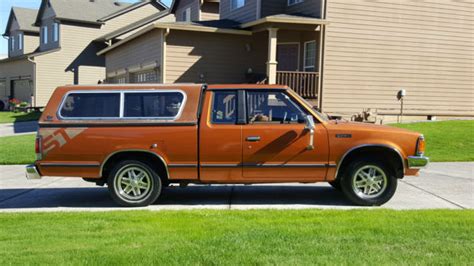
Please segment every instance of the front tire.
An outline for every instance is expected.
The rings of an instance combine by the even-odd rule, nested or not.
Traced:
[[[397,179],[393,170],[382,162],[368,159],[352,161],[342,175],[340,182],[341,188],[346,197],[355,204],[365,206],[379,206],[390,200],[393,196],[397,187]]]
[[[126,160],[118,163],[112,168],[107,181],[109,191],[114,201],[120,205],[126,207],[138,207],[147,206],[155,202],[161,193],[162,185],[160,177],[156,173],[150,166],[142,162],[133,160]]]

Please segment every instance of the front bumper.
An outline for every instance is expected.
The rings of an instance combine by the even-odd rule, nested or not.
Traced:
[[[426,167],[429,163],[429,158],[422,155],[418,156],[408,156],[408,168],[411,169],[420,169]]]
[[[34,164],[26,166],[26,178],[30,180],[39,179],[41,179],[42,178],[39,172]]]

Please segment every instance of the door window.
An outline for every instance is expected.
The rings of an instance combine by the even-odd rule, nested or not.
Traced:
[[[249,124],[260,123],[274,123],[278,124],[301,123],[305,123],[305,114],[299,106],[287,95],[283,92],[279,91],[271,92],[266,91],[262,92],[255,91],[253,92],[247,92],[247,98],[248,120]]]
[[[236,124],[237,120],[237,95],[236,91],[218,91],[214,92],[214,96],[212,114],[212,124]]]

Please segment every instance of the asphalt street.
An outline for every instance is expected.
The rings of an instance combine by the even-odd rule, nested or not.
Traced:
[[[345,199],[342,193],[325,183],[311,184],[292,184],[236,185],[191,185],[185,188],[174,186],[164,189],[161,197],[154,205],[138,209],[155,210],[206,209],[286,209],[319,208],[349,209],[358,208]],[[79,178],[46,177],[40,180],[26,180],[23,165],[16,166],[0,166],[0,212],[39,211],[93,211],[130,210],[130,208],[117,207],[110,197],[106,187],[98,187]],[[474,209],[474,162],[468,163],[433,163],[418,176],[407,177],[400,181],[395,196],[380,208],[399,209]]]

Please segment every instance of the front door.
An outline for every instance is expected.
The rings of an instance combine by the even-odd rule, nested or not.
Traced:
[[[299,48],[299,44],[295,43],[290,43],[292,44],[278,44],[277,49],[277,63],[278,61],[277,70],[280,71],[298,71],[298,64]]]
[[[324,180],[326,175],[328,159],[328,152],[327,134],[323,125],[316,124],[314,139],[314,149],[309,149],[310,139],[309,131],[305,129],[305,117],[307,112],[289,95],[284,90],[262,91],[246,91],[246,103],[248,122],[242,129],[243,157],[243,179],[249,182],[289,182],[293,181],[302,182],[311,182]]]

